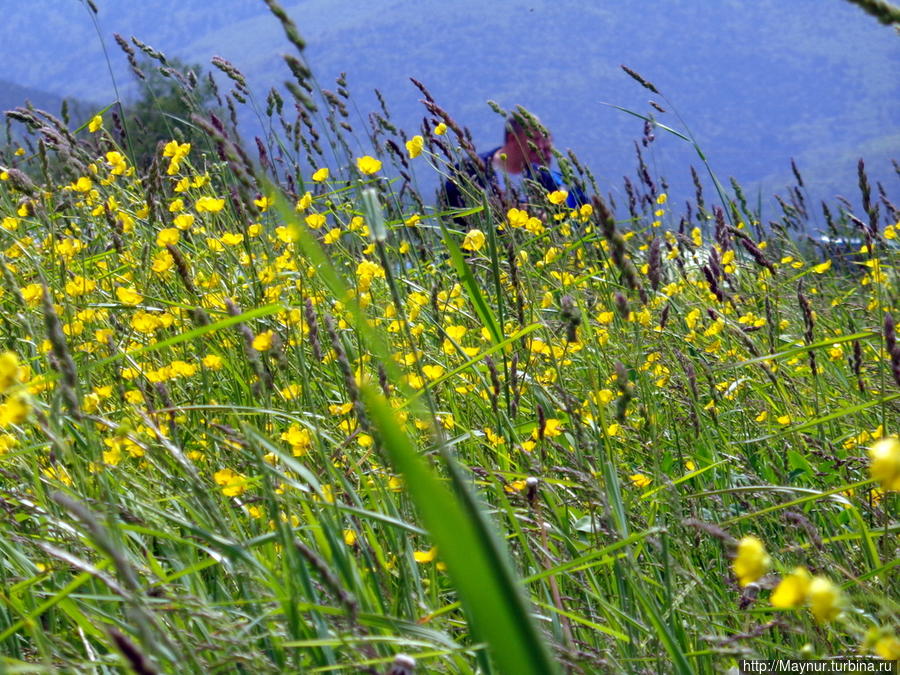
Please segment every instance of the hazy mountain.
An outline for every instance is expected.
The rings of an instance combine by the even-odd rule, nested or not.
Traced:
[[[641,121],[600,104],[605,101],[645,112],[649,94],[619,70],[623,62],[649,78],[670,100],[657,100],[670,111],[659,119],[681,129],[675,109],[689,125],[719,176],[735,176],[752,191],[775,192],[790,180],[790,157],[795,157],[817,196],[854,192],[856,161],[864,155],[874,177],[896,196],[898,184],[888,159],[900,156],[897,103],[900,92],[900,41],[895,33],[843,0],[740,0],[590,3],[561,0],[475,1],[309,0],[283,3],[308,42],[307,57],[324,87],[345,70],[362,116],[375,108],[373,88],[382,89],[399,123],[412,132],[424,113],[408,77],[421,79],[453,117],[471,128],[479,146],[499,144],[500,122],[484,103],[491,98],[507,108],[521,103],[535,111],[554,132],[559,148],[571,147],[592,168],[606,189],[619,190],[622,175],[634,172],[633,139],[641,135]],[[289,77],[278,55],[289,49],[278,23],[260,0],[164,0],[142,3],[95,0],[101,11],[95,18],[80,0],[34,0],[6,8],[0,39],[6,53],[0,63],[0,77],[23,85],[108,103],[117,97],[110,71],[123,98],[133,89],[125,60],[111,34],[135,35],[169,55],[205,65],[216,53],[233,62],[261,92]],[[649,159],[653,168],[668,176],[676,195],[690,191],[689,162],[699,163],[692,148],[659,130]]]
[[[10,110],[17,107],[29,105],[59,117],[63,106],[64,97],[37,89],[22,86],[0,79],[0,111]],[[95,107],[73,98],[65,97],[71,126],[76,126],[83,122],[90,111]],[[21,134],[22,130],[15,125],[9,125],[13,140],[21,140]],[[7,142],[5,121],[3,131],[0,135],[0,144]]]
[[[26,101],[30,101],[35,107],[46,110],[55,114],[59,112],[62,104],[62,97],[42,91],[0,80],[0,109],[5,110],[23,105]]]

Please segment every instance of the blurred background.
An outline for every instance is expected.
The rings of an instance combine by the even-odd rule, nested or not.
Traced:
[[[753,204],[759,197],[771,216],[775,204],[765,201],[792,181],[790,161],[794,157],[814,201],[844,194],[856,204],[856,165],[863,156],[872,182],[882,182],[889,195],[898,195],[898,176],[890,160],[900,157],[900,36],[845,0],[766,0],[578,2],[563,0],[476,1],[308,0],[282,3],[307,41],[306,57],[322,87],[334,90],[334,79],[345,71],[355,107],[351,121],[356,129],[378,105],[372,90],[381,89],[397,125],[413,135],[426,114],[408,77],[420,79],[459,123],[470,128],[479,151],[502,142],[502,122],[486,103],[489,98],[508,110],[519,103],[538,115],[553,132],[558,150],[572,149],[594,172],[602,190],[621,196],[623,175],[635,175],[635,142],[643,133],[643,121],[603,104],[610,103],[653,115],[661,122],[683,130],[675,110],[692,131],[721,181],[737,178]],[[208,70],[215,54],[230,61],[246,76],[259,108],[264,110],[266,91],[291,77],[280,55],[291,50],[278,23],[261,0],[157,0],[149,3],[96,0],[97,16],[80,0],[5,1],[0,35],[0,107],[6,110],[27,100],[55,112],[64,97],[81,101],[76,110],[84,117],[118,99],[134,101],[140,89],[112,35],[135,36],[174,59]],[[646,152],[651,171],[667,180],[673,200],[693,194],[689,165],[701,166],[691,146],[657,128],[655,141]],[[623,73],[619,64],[628,65],[654,84],[665,97],[652,96],[668,113],[657,113],[647,104],[651,94]],[[240,126],[249,139],[258,132],[260,117],[244,106]]]

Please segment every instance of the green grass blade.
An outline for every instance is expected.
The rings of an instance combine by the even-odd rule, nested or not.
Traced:
[[[472,512],[473,497],[468,504],[454,497],[444,482],[440,480],[419,454],[396,420],[390,408],[377,391],[366,385],[361,389],[367,410],[393,466],[404,476],[406,486],[444,562],[470,619],[476,637],[488,643],[492,656],[502,673],[543,675],[558,672],[547,647],[537,629],[507,558],[496,538],[489,532],[483,514]],[[454,479],[454,488],[468,493],[468,486]]]
[[[654,600],[646,596],[644,590],[635,584],[631,583],[633,594],[638,600],[642,607],[645,615],[649,620],[672,660],[675,672],[681,675],[692,675],[694,671],[691,667],[684,652],[676,639],[673,635],[661,616]]]
[[[128,352],[122,352],[93,363],[92,368],[99,368],[127,357],[136,357],[152,352],[157,351],[202,337],[214,332],[242,323],[274,314],[285,310],[284,305],[274,303],[247,311],[235,316],[230,316],[215,322]]]
[[[493,312],[487,303],[471,271],[466,263],[459,247],[450,235],[446,227],[441,223],[441,227],[444,237],[444,241],[450,253],[453,264],[476,312],[481,320],[483,325],[487,327],[495,344],[502,341],[502,330]]]

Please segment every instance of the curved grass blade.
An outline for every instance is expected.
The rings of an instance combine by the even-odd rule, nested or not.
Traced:
[[[633,594],[638,600],[655,631],[673,662],[674,671],[682,675],[691,675],[694,671],[691,667],[681,646],[661,616],[654,600],[646,596],[645,591],[631,581]]]
[[[804,503],[839,494],[848,490],[854,490],[858,488],[875,482],[874,478],[854,483],[843,485],[828,491],[822,492],[818,492],[787,502],[771,506],[752,513],[740,515],[721,522],[720,525],[730,525],[751,518],[757,517],[765,514],[799,505]],[[811,492],[811,490],[802,490],[807,491]]]
[[[858,405],[846,407],[834,412],[803,423],[798,425],[788,427],[776,433],[748,440],[735,442],[746,444],[760,442],[778,438],[793,433],[803,431],[834,419],[853,414],[874,407],[887,403],[900,398],[900,393],[896,393]]]
[[[872,337],[880,337],[880,334],[872,331],[863,331],[849,335],[845,335],[830,339],[820,341],[807,345],[798,346],[781,352],[757,357],[734,364],[725,364],[713,367],[714,370],[728,370],[740,368],[745,366],[767,361],[787,358],[795,356],[809,351],[815,349]]]
[[[648,122],[652,122],[656,126],[664,130],[689,143],[693,144],[693,140],[691,138],[680,132],[647,116],[617,105],[604,102],[600,102],[600,104],[605,106],[610,107]],[[698,148],[701,157],[705,159],[704,155],[702,153]]]
[[[285,310],[284,306],[278,303],[275,303],[247,311],[238,315],[225,318],[213,323],[193,329],[189,331],[138,349],[126,352],[121,352],[112,356],[96,361],[91,366],[95,368],[104,366],[126,357],[135,357],[151,352],[156,351],[201,337],[213,332],[238,324],[274,314]]]
[[[461,499],[455,498],[444,482],[436,476],[397,422],[392,411],[381,395],[368,384],[360,388],[367,411],[392,464],[403,475],[408,491],[444,562],[469,618],[476,639],[486,641],[500,672],[521,675],[546,675],[558,672],[548,649],[536,627],[510,563],[467,485],[451,465],[451,482]]]
[[[476,312],[484,325],[488,328],[494,343],[500,343],[503,338],[501,329],[493,312],[485,300],[483,295],[457,244],[450,235],[446,227],[441,222],[441,228],[445,243],[450,253],[451,259],[462,283],[467,292]]]

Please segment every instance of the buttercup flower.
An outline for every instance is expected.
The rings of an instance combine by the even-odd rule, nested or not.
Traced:
[[[900,440],[895,436],[883,438],[870,448],[869,452],[870,460],[870,474],[872,478],[879,481],[885,490],[900,491]]]
[[[372,175],[378,172],[382,166],[382,162],[375,158],[367,155],[356,159],[356,165],[360,172],[366,175]]]
[[[742,537],[738,545],[737,554],[733,562],[732,567],[741,587],[746,586],[762,577],[769,569],[771,562],[770,556],[766,553],[763,541],[752,535]]]
[[[421,135],[417,135],[405,143],[409,158],[414,159],[420,155],[424,146],[424,139]]]
[[[817,622],[826,623],[835,619],[841,610],[842,599],[839,588],[827,578],[822,576],[816,576],[810,582],[807,592],[810,609]]]
[[[773,606],[780,608],[787,608],[796,607],[804,603],[810,584],[811,578],[808,571],[803,567],[797,567],[789,574],[783,577],[771,596],[770,601]]]
[[[565,203],[568,197],[568,192],[565,190],[556,190],[549,193],[547,197],[549,201],[553,204],[557,205]]]
[[[483,247],[486,239],[484,234],[481,230],[473,229],[468,232],[463,242],[462,247],[464,249],[472,251],[478,251]]]

